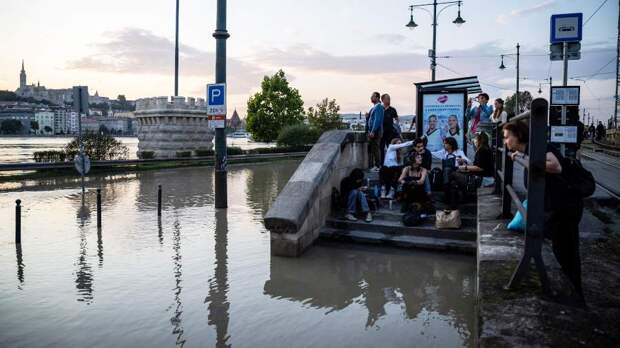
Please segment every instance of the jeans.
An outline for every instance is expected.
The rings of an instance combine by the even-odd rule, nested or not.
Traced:
[[[370,152],[370,156],[369,161],[371,166],[381,167],[383,163],[381,162],[382,158],[382,150],[380,145],[381,143],[381,138],[382,138],[380,133],[375,134],[375,138],[369,139],[369,144],[368,144]]]
[[[427,175],[425,179],[424,186],[425,192],[429,194],[431,193],[431,185],[429,175]]]
[[[356,207],[358,200],[359,202],[361,211],[366,214],[369,210],[369,208],[366,196],[364,193],[356,189],[354,189],[349,192],[347,199],[347,212],[352,214],[356,214]]]

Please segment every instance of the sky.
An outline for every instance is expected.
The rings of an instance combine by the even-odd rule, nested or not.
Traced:
[[[299,89],[307,108],[326,98],[335,98],[342,112],[365,112],[370,106],[369,96],[374,91],[389,93],[399,114],[414,114],[415,82],[430,81],[430,63],[428,52],[432,45],[432,16],[422,10],[414,10],[414,19],[419,26],[411,31],[404,26],[409,20],[409,5],[431,2],[396,0],[290,0],[228,1],[227,29],[231,36],[227,41],[227,80],[229,115],[235,107],[244,118],[248,97],[260,90],[262,78],[283,68],[292,87]],[[100,1],[68,0],[2,0],[0,15],[0,31],[4,33],[0,42],[0,89],[14,90],[18,87],[21,59],[25,60],[28,83],[40,83],[49,88],[64,88],[76,85],[88,85],[91,93],[114,98],[121,93],[132,99],[147,97],[172,95],[174,91],[174,46],[175,0],[114,0]],[[459,27],[452,23],[457,13],[457,6],[448,7],[439,14],[437,32],[437,54],[446,58],[438,58],[437,79],[477,75],[490,98],[505,97],[514,93],[516,76],[514,55],[517,43],[521,45],[520,76],[521,90],[529,90],[533,95],[548,98],[548,85],[542,85],[543,93],[538,95],[539,84],[551,75],[556,85],[562,82],[562,62],[549,62],[549,21],[552,14],[582,12],[585,20],[581,59],[569,62],[568,75],[585,81],[569,79],[569,85],[580,85],[582,106],[596,119],[607,120],[613,113],[618,13],[618,1],[612,0],[464,0],[461,11],[466,23]],[[204,97],[206,84],[214,81],[216,0],[180,0],[180,96]],[[501,54],[509,55],[504,58],[505,70],[498,70]]]

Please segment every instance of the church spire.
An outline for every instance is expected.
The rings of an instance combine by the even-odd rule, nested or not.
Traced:
[[[25,88],[27,83],[27,79],[25,70],[24,65],[24,61],[22,58],[22,66],[20,74],[20,89],[21,89]]]

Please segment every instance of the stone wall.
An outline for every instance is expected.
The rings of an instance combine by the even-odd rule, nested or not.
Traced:
[[[265,225],[270,232],[271,238],[271,255],[286,256],[299,256],[318,238],[319,232],[331,210],[331,200],[332,188],[339,188],[341,180],[355,168],[366,168],[368,161],[366,136],[362,133],[341,130],[324,133],[305,158],[277,198],[265,217]]]
[[[203,98],[196,98],[172,97],[169,102],[168,97],[139,98],[136,102],[136,109],[135,113],[137,126],[138,144],[138,156],[142,158],[143,152],[152,152],[155,158],[173,158],[188,153],[195,156],[200,154],[196,152],[209,150],[213,147],[212,140],[214,136],[214,131],[208,127],[205,102]]]

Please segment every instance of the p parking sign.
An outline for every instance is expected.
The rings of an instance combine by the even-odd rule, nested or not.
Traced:
[[[210,128],[225,128],[226,104],[226,83],[220,83],[216,84],[207,84],[207,94],[206,98],[207,102],[207,112],[209,123]]]

